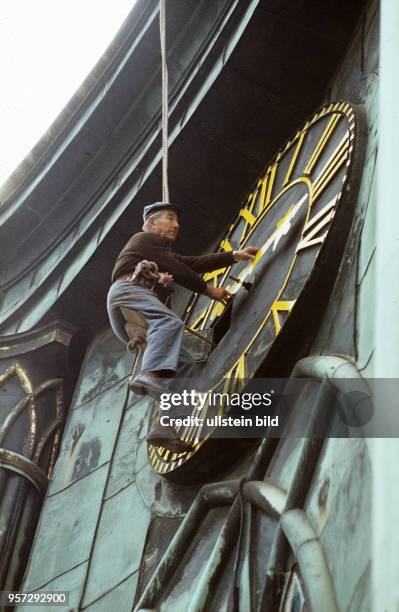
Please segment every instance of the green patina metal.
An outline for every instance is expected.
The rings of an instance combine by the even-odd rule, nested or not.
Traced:
[[[282,440],[266,440],[207,485],[177,485],[154,473],[148,463],[146,443],[148,400],[126,394],[132,358],[104,326],[104,296],[112,258],[129,232],[138,226],[140,204],[154,198],[159,183],[159,63],[156,2],[140,3],[110,53],[96,69],[94,82],[72,103],[70,125],[62,124],[54,142],[48,136],[20,184],[15,176],[2,211],[2,232],[11,245],[16,239],[20,215],[37,209],[44,218],[41,231],[32,224],[34,243],[24,242],[26,257],[5,268],[1,289],[4,300],[2,334],[32,328],[42,317],[67,316],[80,331],[70,348],[74,363],[82,367],[69,378],[72,399],[59,458],[46,495],[23,585],[26,590],[58,589],[70,591],[69,609],[102,611],[156,608],[167,611],[224,610],[291,611],[293,594],[314,610],[361,612],[370,610],[370,567],[372,556],[370,533],[371,467],[367,440],[353,439],[294,438],[304,422],[316,429],[321,406],[328,405],[332,385],[357,376],[373,376],[376,336],[371,331],[375,276],[382,276],[375,264],[376,174],[378,131],[378,3],[370,2],[347,8],[348,3],[336,2],[336,12],[326,18],[321,7],[296,9],[295,3],[222,2],[170,3],[169,62],[173,82],[171,103],[173,187],[186,203],[188,231],[195,237],[183,245],[186,250],[212,245],[238,208],[241,196],[282,141],[321,102],[340,98],[364,106],[369,125],[364,168],[351,232],[335,285],[311,351],[315,359],[299,363],[292,376],[316,377],[324,381],[311,405],[298,402],[292,435]],[[80,159],[80,151],[90,152],[76,176],[67,159]],[[54,193],[54,212],[48,202],[43,193]],[[178,294],[178,306],[181,310],[187,296]],[[24,357],[34,363],[30,347]],[[56,164],[66,167],[61,177]],[[199,228],[198,214],[206,221]]]

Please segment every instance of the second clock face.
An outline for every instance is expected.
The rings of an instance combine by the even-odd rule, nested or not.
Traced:
[[[288,319],[298,308],[305,287],[318,266],[318,255],[329,235],[340,207],[349,205],[342,196],[347,188],[348,176],[353,161],[357,127],[354,109],[347,102],[337,102],[324,107],[314,115],[278,153],[259,179],[243,205],[236,220],[228,229],[220,244],[220,250],[231,251],[254,245],[259,249],[254,261],[240,263],[203,275],[206,282],[225,287],[234,295],[232,303],[228,308],[202,295],[193,295],[185,311],[184,317],[186,324],[196,331],[212,328],[217,345],[210,355],[202,375],[211,389],[220,390],[226,380],[234,380],[236,388],[240,388],[240,380],[251,378],[265,359]],[[161,473],[172,471],[192,455],[173,457],[163,449],[153,450],[150,456],[154,467]],[[191,441],[195,440],[195,429],[184,433]]]

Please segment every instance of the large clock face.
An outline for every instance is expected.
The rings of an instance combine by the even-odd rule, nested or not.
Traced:
[[[220,250],[228,251],[253,246],[260,249],[254,261],[240,263],[203,275],[206,282],[225,287],[235,296],[227,307],[202,295],[194,294],[188,304],[184,316],[186,324],[198,332],[213,327],[216,346],[209,356],[202,376],[211,390],[240,390],[243,380],[254,376],[277,341],[281,341],[287,321],[293,322],[310,287],[314,287],[312,298],[314,304],[322,301],[314,281],[315,277],[324,275],[335,276],[350,223],[355,197],[350,191],[350,174],[355,157],[358,126],[355,111],[350,104],[340,101],[324,107],[311,117],[287,144],[280,150],[257,182],[245,201],[234,223],[229,226],[220,244]],[[210,440],[198,441],[200,432],[193,428],[186,428],[179,433],[196,444],[192,451],[178,455],[160,447],[149,447],[149,458],[156,471],[177,480],[189,473],[187,466]],[[305,320],[298,319],[295,324],[300,327]]]

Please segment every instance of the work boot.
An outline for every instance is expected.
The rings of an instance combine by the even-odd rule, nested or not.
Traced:
[[[175,453],[181,453],[191,451],[193,448],[192,444],[186,442],[180,439],[175,429],[170,425],[161,425],[159,420],[156,425],[152,428],[147,437],[147,442],[157,446],[161,446]]]
[[[155,376],[152,376],[146,373],[142,373],[134,377],[129,377],[129,388],[136,393],[140,395],[150,395],[153,399],[159,400],[161,394],[169,392],[168,387],[168,383],[174,379],[168,378],[163,378]]]

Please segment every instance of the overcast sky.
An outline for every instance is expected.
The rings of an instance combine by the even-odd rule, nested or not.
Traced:
[[[136,0],[113,0],[109,2],[98,0],[0,0],[0,45],[1,79],[0,114],[0,186],[39,139],[69,100],[111,41],[134,4]]]

